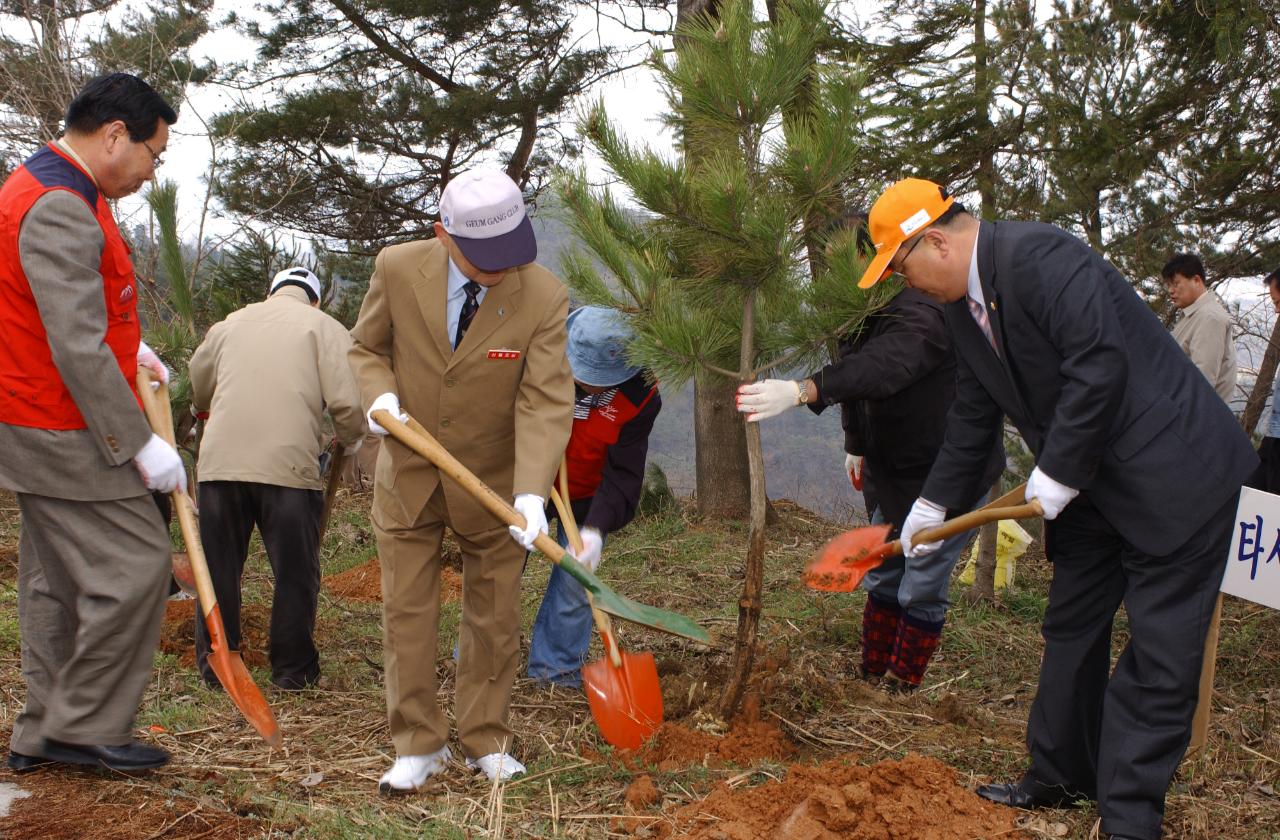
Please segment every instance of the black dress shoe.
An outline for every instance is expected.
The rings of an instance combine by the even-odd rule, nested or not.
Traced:
[[[7,760],[7,765],[10,770],[18,774],[30,772],[44,766],[50,765],[52,762],[44,758],[20,753],[11,750]]]
[[[1029,810],[1048,807],[1055,808],[1068,807],[1081,800],[1090,798],[1085,795],[1053,787],[1052,792],[1035,790],[1025,780],[1015,783],[1005,783],[984,785],[977,788],[976,793],[983,798],[1000,805]]]
[[[85,745],[71,744],[50,739],[46,739],[42,753],[43,758],[64,763],[102,767],[122,771],[132,771],[158,768],[168,763],[170,756],[166,751],[134,741],[124,745]]]

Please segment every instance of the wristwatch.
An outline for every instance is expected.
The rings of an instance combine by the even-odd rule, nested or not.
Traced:
[[[797,400],[796,405],[806,405],[809,401],[809,397],[808,390],[803,380],[793,381],[797,388]]]

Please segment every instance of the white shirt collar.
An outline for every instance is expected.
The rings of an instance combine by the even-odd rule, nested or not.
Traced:
[[[967,295],[985,308],[986,303],[983,292],[978,268],[977,253],[978,236],[975,233],[969,269]]]

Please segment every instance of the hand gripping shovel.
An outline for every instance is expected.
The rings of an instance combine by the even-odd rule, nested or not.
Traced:
[[[281,733],[271,710],[249,673],[238,652],[228,650],[225,630],[203,552],[198,527],[190,498],[179,489],[172,494],[196,587],[198,600],[210,638],[210,665],[229,696],[250,724],[275,749],[282,745]],[[162,382],[156,392],[151,389],[152,376],[149,370],[138,368],[137,389],[153,431],[171,445],[175,445],[173,426],[167,388]]]
[[[632,601],[617,594],[545,534],[540,534],[535,543],[536,549],[572,576],[595,598],[595,606],[611,616],[647,626],[657,630],[709,644],[710,638],[706,631],[688,617]],[[458,483],[498,519],[508,525],[521,526],[525,524],[523,517],[443,448],[421,425],[411,418],[407,425],[383,409],[372,413],[372,419],[382,426],[392,437],[433,464],[443,473]]]
[[[833,592],[850,592],[856,589],[866,573],[886,559],[904,551],[900,540],[885,541],[893,526],[885,524],[857,528],[837,535],[816,554],[804,574],[804,582],[811,589]],[[1024,504],[1025,483],[986,506],[947,521],[935,528],[921,531],[916,542],[931,542],[944,539],[993,521],[1008,519],[1024,519],[1044,515],[1038,500]]]
[[[656,664],[652,653],[627,653],[622,651],[613,631],[612,624],[607,615],[595,608],[592,594],[586,594],[608,658],[586,664],[582,669],[583,685],[593,717],[606,742],[619,749],[636,750],[656,732],[663,719],[663,704]],[[551,498],[559,513],[561,524],[575,553],[581,553],[582,543],[571,508],[564,500],[568,495],[566,464],[562,461],[560,476],[561,492],[551,489]]]

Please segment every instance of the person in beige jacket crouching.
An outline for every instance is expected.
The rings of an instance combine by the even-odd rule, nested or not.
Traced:
[[[269,655],[274,685],[291,690],[314,686],[320,675],[319,654],[312,639],[320,584],[319,527],[323,498],[319,461],[322,439],[322,413],[330,413],[339,443],[352,453],[363,439],[366,428],[358,390],[347,359],[352,339],[339,322],[319,309],[319,278],[303,267],[280,271],[271,282],[267,300],[247,306],[212,327],[190,362],[193,410],[210,413],[198,459],[201,538],[232,650],[240,644],[240,581],[253,528],[258,526],[274,576]],[[219,685],[207,659],[211,646],[203,622],[197,622],[197,659],[204,680],[212,686]]]

